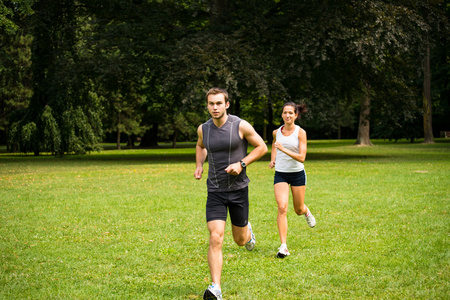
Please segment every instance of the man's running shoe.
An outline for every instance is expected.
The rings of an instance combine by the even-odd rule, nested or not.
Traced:
[[[203,299],[208,300],[222,300],[222,295],[221,291],[215,283],[212,283],[204,293],[203,298]]]
[[[256,242],[255,236],[254,236],[250,222],[248,222],[248,227],[250,231],[251,235],[251,239],[245,244],[246,249],[249,251],[253,250],[254,247]]]
[[[281,245],[278,250],[277,257],[279,258],[283,258],[290,255],[290,254],[286,246],[285,245]]]

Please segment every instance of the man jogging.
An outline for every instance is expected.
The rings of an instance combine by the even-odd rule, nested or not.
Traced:
[[[197,180],[202,179],[203,165],[207,156],[209,167],[207,185],[208,193],[206,207],[206,214],[207,226],[210,233],[208,255],[208,261],[212,282],[204,294],[203,299],[222,299],[221,284],[221,275],[223,262],[222,247],[227,216],[229,209],[233,238],[237,245],[246,247],[249,251],[253,249],[256,241],[252,231],[251,225],[248,221],[249,210],[248,191],[249,179],[246,174],[246,167],[263,156],[267,153],[267,147],[263,140],[248,122],[233,115],[226,114],[230,104],[227,91],[220,88],[212,88],[206,93],[207,107],[212,118],[198,127],[198,139],[196,147],[196,169],[194,175]],[[247,148],[249,142],[254,148],[247,156]]]

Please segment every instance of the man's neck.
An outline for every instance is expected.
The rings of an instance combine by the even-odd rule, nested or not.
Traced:
[[[226,122],[228,119],[228,114],[226,113],[219,119],[213,119],[214,124],[219,128],[223,126]]]

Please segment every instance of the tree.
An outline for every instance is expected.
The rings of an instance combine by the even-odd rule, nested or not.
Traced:
[[[33,92],[29,107],[21,114],[16,114],[11,127],[11,133],[9,139],[10,144],[17,145],[21,152],[33,152],[37,155],[44,151],[52,152],[61,155],[68,152],[82,153],[97,149],[99,139],[102,133],[99,115],[100,109],[99,99],[91,90],[91,82],[87,80],[79,80],[80,77],[84,79],[83,70],[78,69],[77,34],[80,9],[73,0],[56,1],[44,0],[38,0],[33,7],[35,13],[34,17],[32,50]]]
[[[20,2],[4,1],[0,1],[0,143],[6,143],[6,138],[8,135],[9,119],[14,111],[20,110],[27,107],[32,94],[31,83],[31,45],[32,37],[30,34],[30,25],[29,18],[33,13],[31,6],[33,2],[25,0]]]
[[[431,87],[431,77],[430,54],[430,46],[427,41],[425,46],[426,52],[424,60],[424,68],[423,66],[424,71],[423,90],[423,115],[424,137],[424,143],[429,144],[434,143],[433,135],[432,122],[432,110]]]
[[[419,16],[417,11],[401,1],[313,1],[305,2],[280,0],[273,14],[271,31],[278,33],[282,31],[286,34],[270,34],[278,46],[275,55],[279,65],[282,61],[286,78],[291,77],[294,84],[289,84],[287,80],[283,81],[287,86],[289,95],[298,94],[319,108],[327,105],[316,105],[321,101],[327,102],[330,98],[312,100],[312,96],[321,90],[330,96],[345,99],[350,95],[361,95],[360,127],[357,143],[370,144],[370,121],[372,113],[378,113],[377,108],[386,104],[399,113],[406,114],[399,109],[409,108],[408,114],[413,115],[412,111],[417,109],[411,96],[415,91],[415,82],[401,73],[411,75],[411,59],[402,60],[410,53],[417,53],[419,48],[417,29],[424,26],[423,21]],[[399,87],[406,93],[402,94],[394,92]],[[396,98],[388,96],[391,92]],[[412,65],[417,66],[417,59]],[[320,113],[312,110],[312,114]],[[320,82],[327,82],[327,86]]]
[[[32,94],[31,83],[31,43],[32,39],[31,35],[19,33],[13,36],[4,35],[0,36],[0,42],[3,46],[0,51],[2,66],[0,70],[0,132],[6,132],[5,137],[8,135],[9,119],[14,111],[24,109],[27,107]],[[6,139],[1,139],[0,143],[6,143]]]
[[[450,62],[448,54],[448,49],[450,49],[450,40],[448,35],[443,39],[442,43],[437,43],[431,52],[431,69],[433,70],[433,74],[431,84],[433,112],[433,135],[437,137],[440,136],[441,132],[446,131],[450,128],[450,123],[448,117],[450,114]],[[446,12],[447,18],[450,17],[450,7],[447,7]]]
[[[432,96],[431,89],[432,73],[430,60],[431,58],[431,47],[444,41],[450,33],[447,15],[449,10],[449,6],[446,1],[440,0],[431,0],[433,1],[420,2],[415,5],[418,14],[424,25],[418,27],[420,34],[421,32],[423,65],[423,115],[424,137],[424,143],[429,144],[434,143],[432,124]]]
[[[35,0],[6,1],[0,0],[0,31],[2,34],[13,36],[18,32],[24,28],[22,22],[24,18],[33,14],[32,4],[34,4]]]
[[[17,14],[22,4],[35,10],[32,48],[33,92],[29,107],[22,111],[11,107],[6,114],[12,115],[10,141],[23,151],[67,153],[91,151],[101,138],[102,130],[116,133],[119,147],[121,134],[142,135],[141,147],[156,147],[159,139],[170,139],[175,147],[180,138],[191,139],[191,128],[206,119],[204,94],[210,87],[218,85],[227,88],[232,98],[230,112],[248,119],[269,143],[282,106],[285,101],[306,102],[310,111],[303,119],[313,137],[340,137],[342,130],[359,126],[357,143],[370,144],[370,132],[378,137],[396,138],[401,135],[416,138],[407,131],[418,119],[417,75],[424,70],[421,57],[425,57],[425,38],[429,37],[431,58],[435,57],[434,47],[443,35],[442,0],[422,1],[386,1],[328,0],[322,1],[276,0],[149,1],[135,0],[98,0],[28,1],[0,2],[0,9],[7,7],[6,19],[1,19],[0,28],[21,28],[19,20],[11,17]],[[22,87],[7,82],[3,93],[22,99],[30,72],[19,73],[14,82],[22,82]],[[442,115],[446,110],[440,97],[431,84],[432,107]],[[355,107],[360,107],[358,122]]]
[[[121,130],[131,134],[141,134],[141,147],[157,146],[157,134],[159,123],[163,121],[160,109],[166,106],[165,99],[161,95],[167,92],[161,89],[163,80],[162,74],[167,65],[175,43],[186,32],[194,30],[196,17],[192,15],[191,6],[195,6],[197,2],[181,1],[139,1],[114,0],[110,1],[83,1],[92,16],[91,22],[93,30],[93,34],[89,39],[88,45],[92,50],[91,64],[96,71],[95,75],[95,82],[102,87],[103,95],[106,101],[105,105],[109,112],[105,123],[108,131],[116,131],[119,138]]]
[[[162,76],[161,86],[164,91],[171,91],[176,90],[184,101],[178,104],[186,108],[196,108],[202,111],[205,106],[204,95],[207,90],[213,86],[220,86],[227,89],[231,97],[230,113],[248,117],[261,125],[261,131],[267,133],[266,125],[272,126],[272,111],[268,114],[256,113],[260,110],[271,110],[274,102],[286,95],[280,81],[281,70],[270,66],[270,54],[265,48],[267,41],[264,35],[264,31],[266,27],[262,16],[276,4],[272,1],[221,1],[210,1],[207,6],[198,6],[195,12],[186,11],[187,15],[194,14],[198,18],[189,21],[191,30],[186,31],[182,38],[176,41],[174,49],[167,58],[167,63]]]

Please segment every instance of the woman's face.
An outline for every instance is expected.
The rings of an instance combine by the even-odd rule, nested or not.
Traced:
[[[283,120],[286,124],[294,123],[298,115],[298,114],[295,113],[295,108],[292,106],[288,105],[283,108],[282,116]]]

